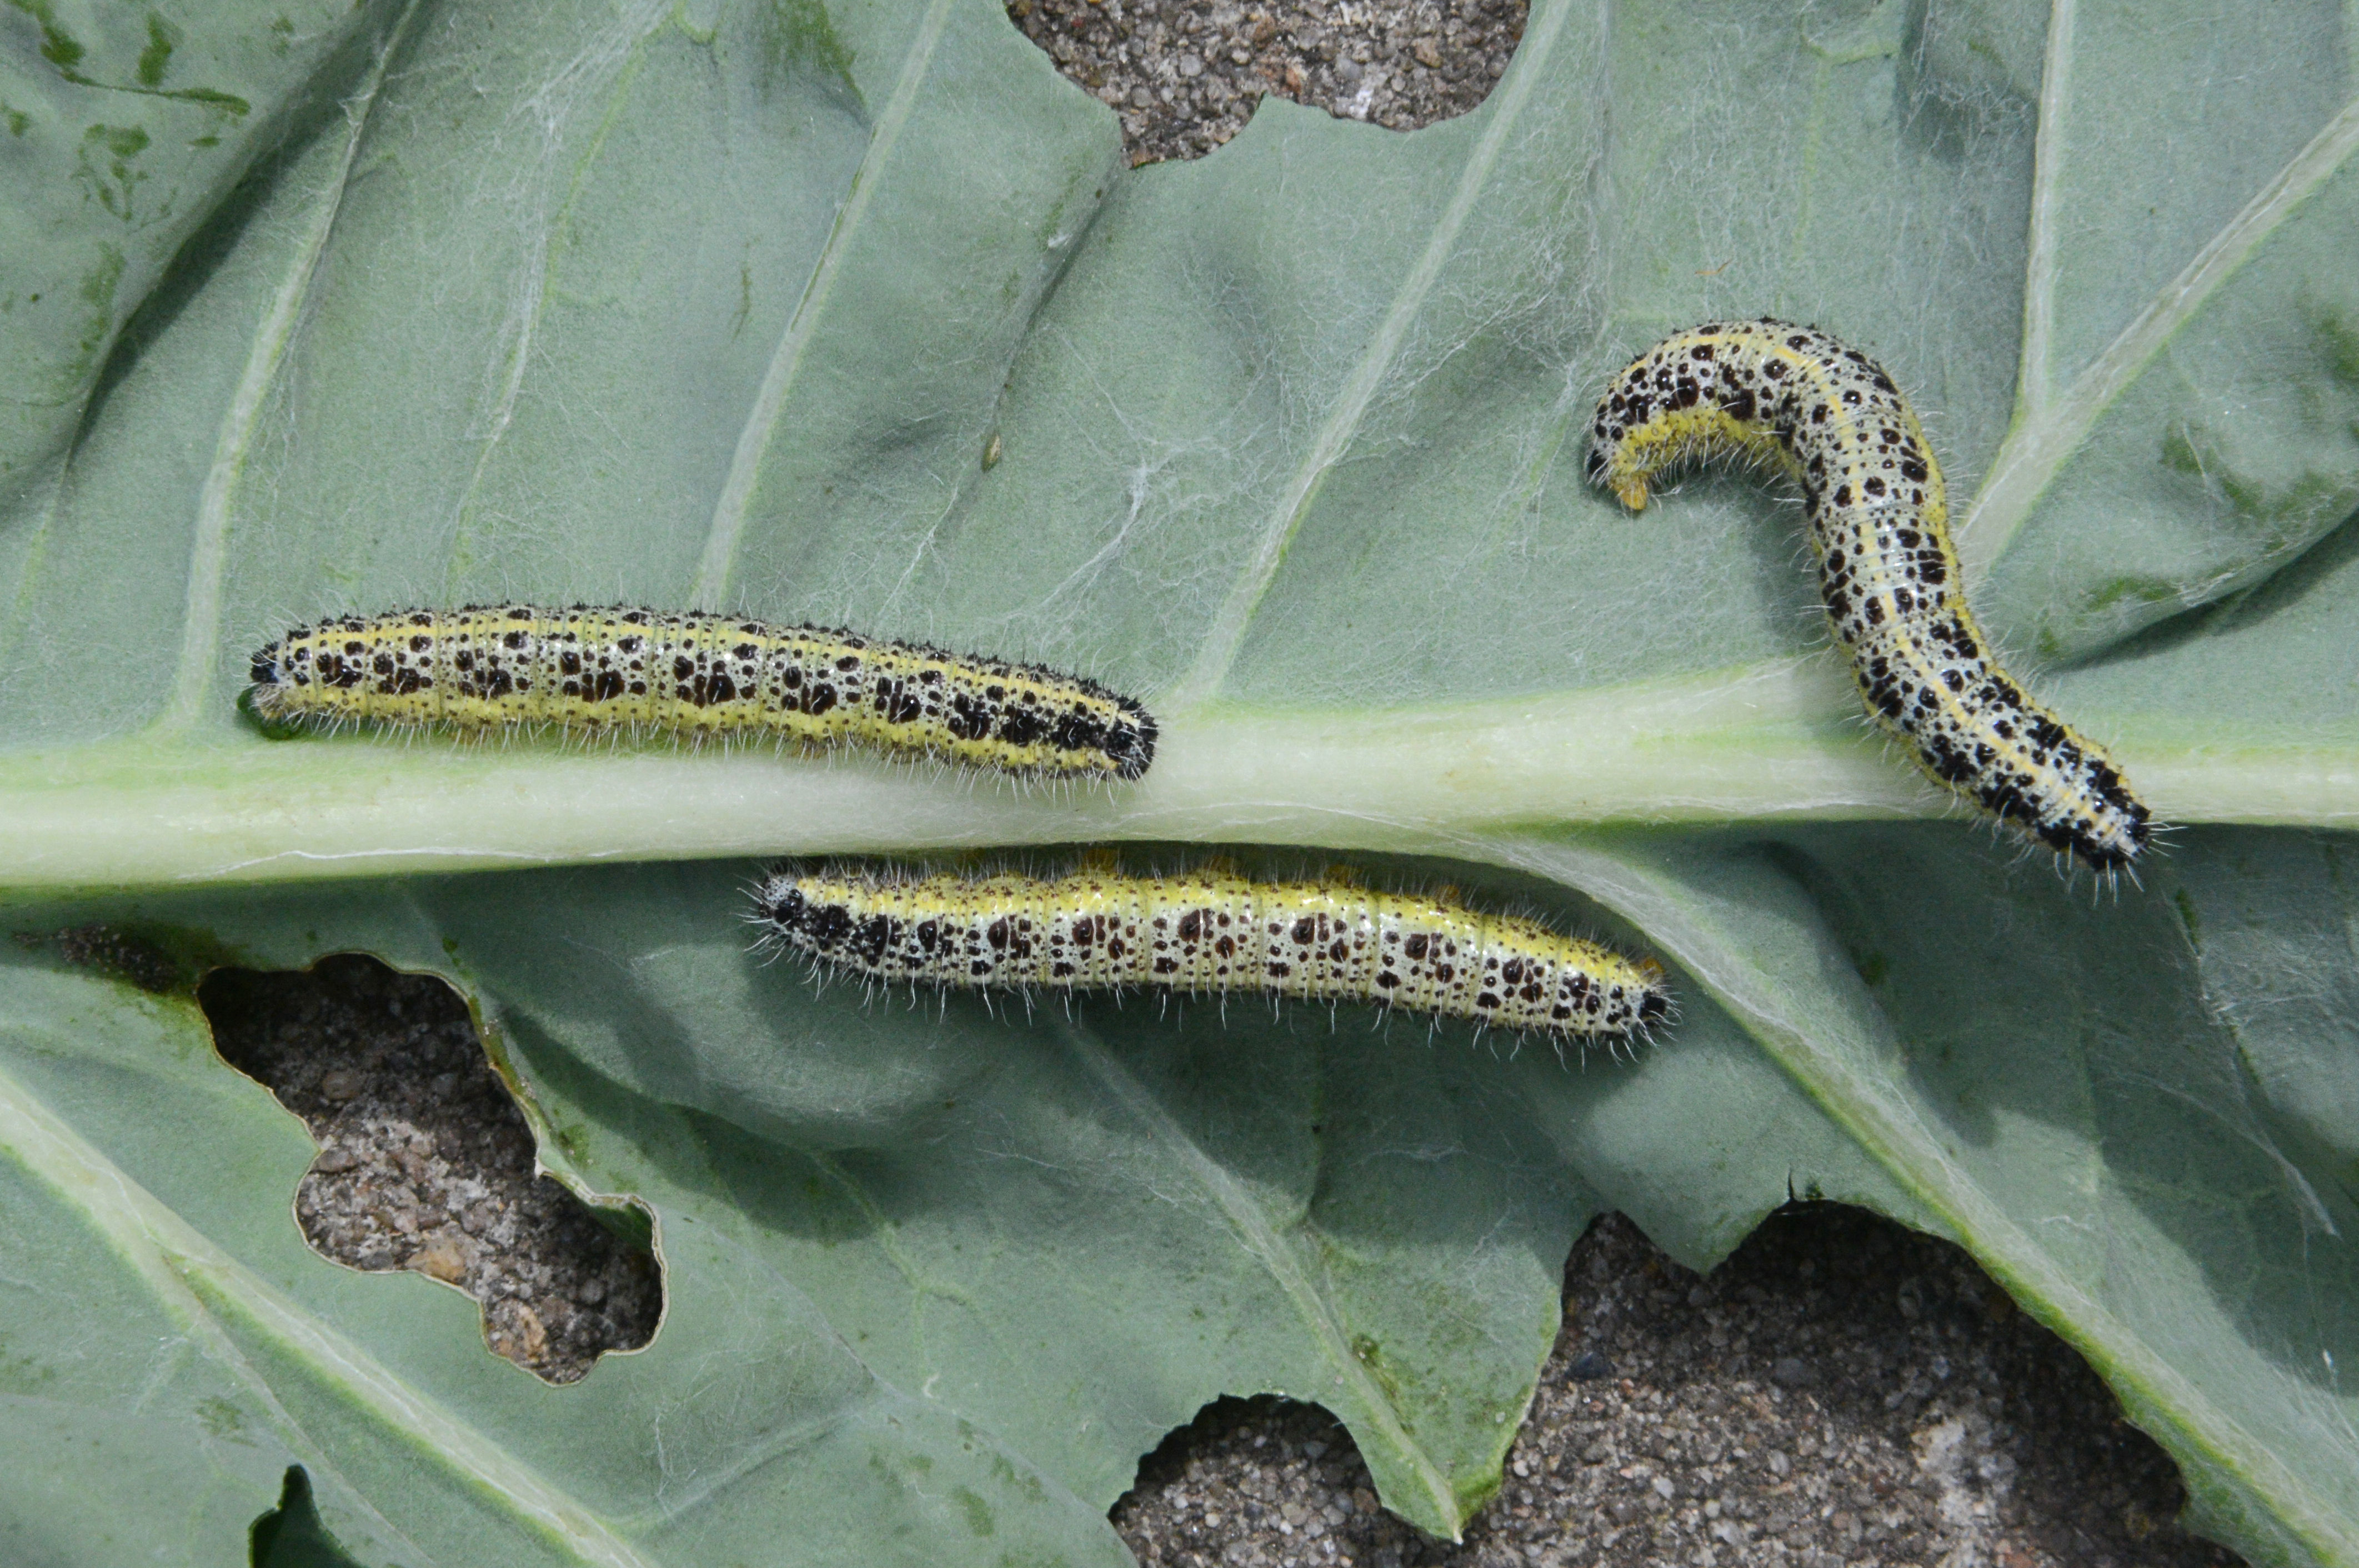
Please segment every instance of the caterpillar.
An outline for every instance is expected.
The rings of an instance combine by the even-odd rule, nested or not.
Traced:
[[[1214,866],[1172,876],[1133,876],[1105,866],[1088,866],[1068,876],[920,876],[890,869],[780,869],[757,889],[755,919],[770,944],[804,953],[824,966],[867,980],[987,990],[1153,988],[1178,994],[1256,993],[1315,1000],[1364,1002],[1570,1041],[1622,1040],[1667,1018],[1670,1001],[1660,966],[1559,933],[1534,919],[1467,910],[1451,898],[1372,890],[1343,880],[1258,882]]]
[[[1037,667],[968,658],[931,648],[806,626],[778,627],[729,616],[618,607],[555,609],[506,604],[344,617],[295,629],[254,655],[246,706],[266,725],[437,727],[473,733],[531,728],[590,734],[631,730],[690,739],[768,736],[813,747],[851,743],[1032,777],[1136,780],[1149,768],[1158,731],[1141,704],[1085,680]]]
[[[1919,420],[1890,376],[1868,356],[1816,330],[1768,320],[1703,324],[1659,342],[1613,379],[1596,408],[1587,473],[1634,511],[1645,507],[1653,477],[1679,461],[1726,452],[1771,460],[1799,482],[1827,617],[1872,717],[1902,742],[1930,777],[2045,844],[2104,874],[2131,866],[2151,840],[2151,814],[2107,754],[2035,700],[2001,668],[1964,601],[1960,567],[1949,537],[1944,481]]]

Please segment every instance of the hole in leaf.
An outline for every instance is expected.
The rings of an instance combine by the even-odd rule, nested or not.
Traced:
[[[331,1259],[367,1272],[410,1269],[460,1288],[484,1306],[484,1340],[495,1352],[555,1384],[582,1378],[603,1353],[640,1348],[651,1340],[662,1310],[662,1285],[642,1212],[594,1208],[536,1169],[534,1140],[521,1111],[492,1067],[464,999],[437,976],[401,974],[373,958],[345,953],[299,973],[219,969],[205,978],[197,993],[223,1060],[271,1089],[322,1147],[297,1191],[296,1214],[310,1245]]]
[[[2144,1568],[2233,1568],[2241,1560],[2175,1523],[2186,1495],[2169,1454],[2123,1420],[2114,1398],[2074,1350],[2020,1312],[1963,1250],[1854,1208],[1805,1202],[1777,1212],[1710,1276],[1672,1262],[1621,1215],[1603,1215],[1575,1247],[1566,1270],[1565,1320],[1526,1420],[1506,1455],[1503,1491],[1474,1517],[1459,1544],[1433,1540],[1378,1507],[1369,1468],[1343,1424],[1322,1408],[1273,1397],[1217,1399],[1150,1454],[1110,1518],[1144,1568],[1243,1562],[1486,1567],[1494,1563],[2139,1563]]]
[[[1528,0],[1011,0],[1008,16],[1069,77],[1118,112],[1131,163],[1201,158],[1240,132],[1265,94],[1286,99],[1405,132],[1465,114],[1483,103],[1504,73],[1527,22]]]
[[[343,1551],[318,1517],[307,1472],[299,1465],[286,1470],[279,1504],[255,1519],[249,1531],[251,1568],[360,1568],[355,1560]]]

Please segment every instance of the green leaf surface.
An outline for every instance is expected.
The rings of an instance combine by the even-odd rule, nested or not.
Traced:
[[[304,135],[331,102],[316,91],[380,43],[383,7],[305,4],[210,5],[201,19],[64,0],[11,0],[0,34],[0,218],[9,239],[5,278],[0,284],[0,355],[11,368],[11,390],[0,411],[0,495],[22,501],[29,488],[54,484],[125,325],[160,291],[185,243],[209,221],[257,158],[288,135]]]
[[[0,443],[0,898],[27,933],[100,918],[261,966],[359,950],[451,978],[474,1003],[561,1178],[654,1214],[669,1294],[655,1344],[553,1389],[491,1356],[469,1303],[423,1278],[353,1275],[308,1252],[287,1214],[307,1149],[296,1121],[212,1055],[197,1012],[13,943],[0,951],[0,1543],[27,1562],[230,1561],[299,1464],[327,1530],[361,1562],[1121,1561],[1102,1515],[1144,1450],[1216,1393],[1285,1390],[1344,1417],[1395,1509],[1448,1534],[1489,1494],[1553,1332],[1566,1246],[1605,1206],[1703,1267],[1795,1192],[1864,1203],[1957,1240],[2086,1354],[2186,1468],[2201,1526],[2265,1563],[2359,1563],[2359,1410],[2338,1368],[2359,1355],[2359,1101],[2349,827],[2359,824],[2359,125],[2342,5],[1537,5],[1511,70],[1479,112],[1405,137],[1267,99],[1245,134],[1202,162],[1124,171],[1114,125],[984,0],[442,7],[414,0],[312,18],[282,8],[123,23],[43,4],[6,13],[0,321],[18,388]],[[1383,878],[1460,885],[1669,961],[1682,1016],[1635,1061],[1572,1061],[1365,1011],[864,997],[747,953],[742,889],[759,855],[1069,847],[1108,840],[1158,866],[1209,843],[1287,872],[1348,852]],[[1745,475],[1699,474],[1635,518],[1582,483],[1588,412],[1603,377],[1658,335],[1711,315],[1807,318],[1879,355],[1929,419],[1984,617],[2182,831],[2139,885],[2092,897],[1965,820],[1864,732],[1799,562],[1793,510]],[[1145,696],[1166,725],[1154,772],[1120,792],[1055,792],[857,759],[262,737],[234,709],[252,648],[321,613],[503,598],[708,606],[1048,659]],[[93,1463],[135,1479],[121,1508],[71,1506]]]
[[[308,1249],[288,1218],[289,1195],[313,1151],[299,1125],[260,1087],[223,1067],[195,1005],[38,966],[8,954],[0,1127],[11,1158],[0,1177],[11,1245],[6,1279],[8,1508],[16,1562],[234,1562],[290,1462],[306,1465],[332,1532],[366,1561],[641,1563],[762,1558],[785,1535],[815,1561],[925,1562],[961,1549],[1045,1562],[1121,1563],[1123,1552],[1095,1510],[949,1410],[882,1385],[805,1296],[745,1246],[746,1215],[704,1203],[642,1164],[633,1191],[663,1215],[669,1313],[658,1343],[573,1388],[555,1388],[493,1357],[482,1343],[474,1304],[419,1276],[367,1276],[329,1264]],[[403,931],[338,904],[279,906],[235,934],[263,962],[314,942],[395,948]],[[91,1476],[114,1470],[134,1479],[124,1507],[92,1508]]]

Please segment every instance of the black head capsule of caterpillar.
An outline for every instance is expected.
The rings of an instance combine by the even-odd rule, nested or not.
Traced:
[[[299,717],[289,717],[284,708],[285,688],[291,679],[280,670],[280,643],[273,642],[257,650],[250,661],[249,686],[239,693],[235,705],[266,739],[277,741],[295,739],[303,734],[306,726]]]
[[[2032,698],[2000,665],[1964,600],[1962,572],[1949,535],[1944,480],[1920,422],[1891,376],[1869,356],[1815,329],[1767,320],[1707,323],[1662,340],[1613,377],[1595,408],[1586,474],[1633,510],[1644,509],[1657,475],[1683,462],[1729,453],[1774,463],[1799,483],[1829,627],[1847,656],[1870,717],[1904,744],[1923,772],[1964,799],[2103,875],[2130,868],[2152,839],[2152,815],[2108,755]]]
[[[1139,703],[1126,697],[1117,699],[1123,717],[1110,731],[1105,750],[1114,762],[1116,777],[1125,781],[1134,781],[1144,776],[1152,762],[1159,730],[1151,714]]]

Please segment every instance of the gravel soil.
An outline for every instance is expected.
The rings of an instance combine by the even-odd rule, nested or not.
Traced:
[[[1568,1268],[1565,1324],[1507,1465],[1506,1486],[1455,1545],[1429,1539],[1377,1508],[1367,1471],[1346,1432],[1321,1409],[1272,1399],[1219,1401],[1148,1458],[1112,1518],[1145,1568],[1335,1565],[1573,1568],[1577,1565],[1774,1564],[1807,1568],[2230,1568],[2239,1558],[2183,1533],[2173,1520],[2184,1499],[2174,1465],[2158,1446],[2122,1421],[2111,1394],[2072,1350],[2020,1313],[1961,1250],[1854,1209],[1799,1204],[1776,1214],[1714,1273],[1700,1277],[1669,1261],[1620,1215],[1605,1215],[1576,1247]]]
[[[651,1340],[662,1308],[659,1273],[649,1252],[601,1223],[596,1212],[536,1168],[533,1138],[511,1094],[492,1069],[465,1003],[440,978],[399,974],[375,959],[342,954],[301,974],[218,969],[198,989],[222,1055],[302,1118],[322,1149],[294,1193],[295,1217],[314,1250],[359,1270],[414,1269],[461,1290],[483,1305],[485,1341],[493,1351],[555,1384],[579,1380],[605,1351],[636,1348]]]
[[[1242,4],[1230,0],[1013,0],[1008,15],[1073,80],[1117,111],[1132,164],[1200,158],[1241,131],[1263,95],[1277,95],[1344,117],[1405,131],[1463,114],[1481,103],[1503,73],[1526,23],[1527,0],[1303,0],[1299,4]]]

